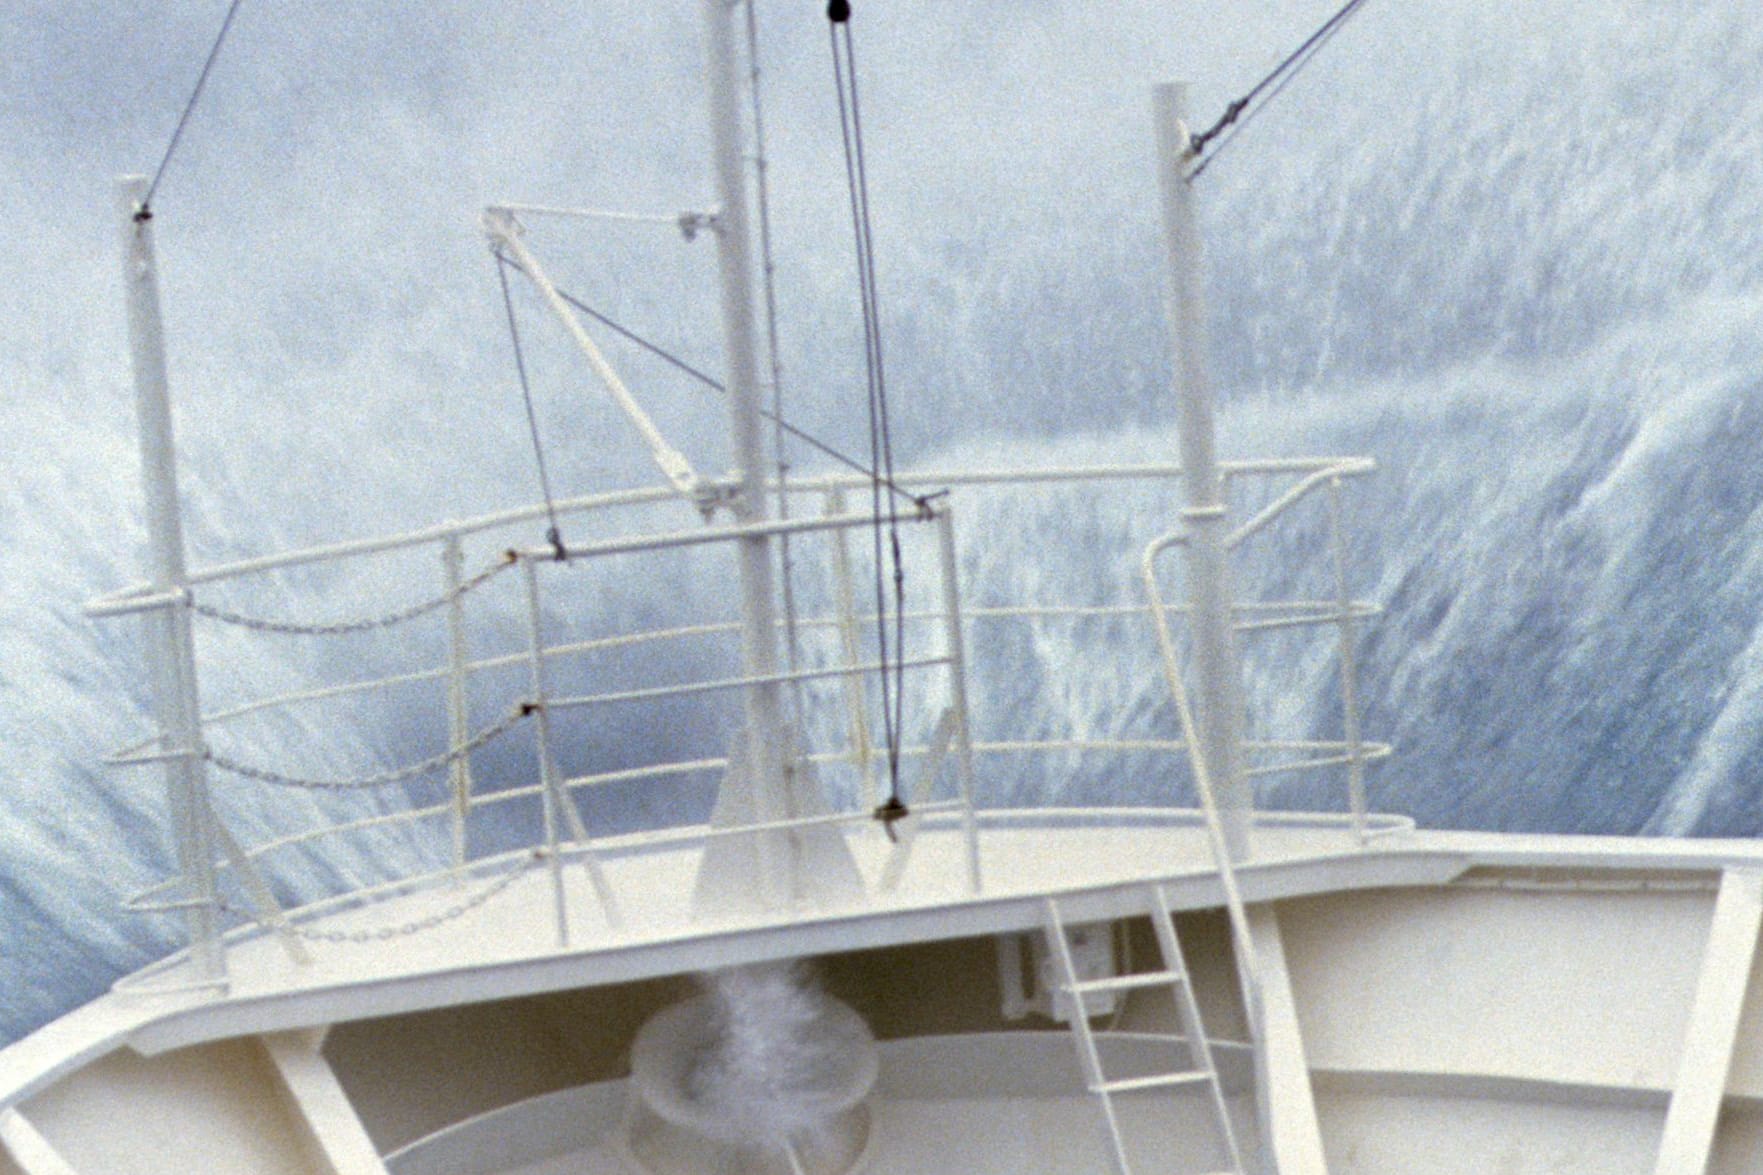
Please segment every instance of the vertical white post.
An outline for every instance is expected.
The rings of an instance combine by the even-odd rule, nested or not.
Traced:
[[[193,962],[204,979],[224,980],[225,962],[218,936],[213,847],[201,745],[200,714],[190,617],[186,608],[173,606],[151,614],[150,658],[154,677],[155,708],[161,731],[161,750],[167,753],[166,782],[176,858],[186,891],[186,918]],[[145,177],[132,176],[119,179],[116,192],[124,252],[124,275],[149,539],[151,588],[156,592],[172,592],[186,587],[186,570],[175,471],[175,452],[150,216],[143,205],[149,184]]]
[[[567,905],[559,849],[559,822],[562,816],[558,775],[551,744],[544,653],[542,614],[536,569],[533,559],[522,559],[522,567],[526,582],[529,615],[531,702],[541,786],[543,833],[553,894],[558,946],[568,946],[569,940]]]
[[[449,647],[448,706],[451,750],[458,756],[450,764],[450,779],[453,808],[453,857],[455,868],[463,870],[468,854],[467,833],[472,787],[470,760],[459,752],[469,738],[467,694],[467,658],[461,589],[463,581],[463,550],[458,534],[449,534],[444,541],[442,555],[445,590],[450,598],[447,612]]]
[[[1227,847],[1233,860],[1248,858],[1253,804],[1241,756],[1245,711],[1235,644],[1225,542],[1228,531],[1222,480],[1216,459],[1212,393],[1207,361],[1197,232],[1186,171],[1192,152],[1186,118],[1186,86],[1167,83],[1156,88],[1154,103],[1164,230],[1169,262],[1168,309],[1186,505],[1183,514],[1191,538],[1185,547],[1188,586],[1193,624],[1200,750],[1214,788]]]
[[[956,717],[955,738],[970,889],[976,894],[982,892],[983,886],[974,800],[974,766],[967,692],[963,626],[960,603],[956,553],[951,509],[945,505],[938,513],[937,524],[942,580],[946,654],[949,659],[951,702]]]
[[[841,527],[832,534],[834,571],[837,599],[839,631],[845,666],[850,672],[844,676],[842,686],[847,708],[849,735],[855,762],[862,779],[866,806],[873,808],[880,804],[873,744],[867,718],[867,693],[864,673],[855,672],[861,661],[861,645],[857,624],[854,581],[847,530]],[[846,512],[843,491],[835,488],[828,493],[823,514],[829,517],[841,516]]]
[[[741,484],[732,506],[736,520],[741,524],[763,523],[767,515],[763,476],[767,466],[763,448],[752,300],[753,291],[745,179],[743,165],[733,0],[701,0],[707,42],[714,170],[719,204],[714,233],[718,248],[721,306],[734,457]],[[799,816],[785,777],[786,749],[780,687],[774,680],[745,687],[746,733],[755,817],[761,824]],[[741,598],[743,670],[747,677],[774,677],[779,673],[771,541],[768,536],[749,536],[736,541]],[[789,837],[764,834],[757,853],[763,875],[757,881],[768,905],[781,904],[795,889]]]
[[[1355,836],[1362,845],[1368,840],[1367,814],[1368,808],[1364,779],[1364,759],[1357,687],[1356,623],[1347,574],[1344,544],[1340,478],[1333,478],[1328,482],[1331,540],[1337,596],[1339,672],[1347,762],[1348,801]]]

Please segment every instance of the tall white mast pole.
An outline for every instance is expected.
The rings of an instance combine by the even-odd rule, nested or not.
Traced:
[[[149,644],[157,712],[176,855],[185,890],[187,928],[198,973],[215,980],[224,974],[215,907],[214,851],[200,741],[200,716],[190,616],[186,608],[173,605],[150,615],[154,635]],[[150,549],[151,590],[157,594],[182,590],[187,581],[175,469],[175,452],[150,216],[143,205],[150,184],[144,176],[120,178],[116,188],[124,251],[124,277]]]
[[[1245,708],[1235,641],[1226,547],[1228,528],[1221,476],[1216,459],[1212,388],[1208,366],[1200,272],[1200,248],[1187,173],[1193,155],[1186,117],[1186,85],[1163,84],[1154,93],[1163,222],[1169,265],[1168,309],[1185,499],[1187,575],[1194,644],[1200,748],[1220,814],[1226,846],[1233,861],[1249,857],[1253,799],[1244,769],[1242,750]]]
[[[732,508],[738,523],[762,523],[767,517],[764,482],[765,460],[753,309],[753,287],[740,114],[735,11],[739,0],[702,0],[706,33],[715,179],[719,202],[714,234],[718,247],[722,319],[735,461],[740,483]],[[775,680],[748,685],[745,698],[748,746],[757,819],[764,823],[794,816],[784,773],[787,765],[781,691]],[[755,535],[738,540],[743,666],[747,677],[775,677],[779,671],[772,549],[769,536]],[[776,856],[787,851],[787,838],[760,837],[760,861],[771,900],[786,896],[793,870]]]

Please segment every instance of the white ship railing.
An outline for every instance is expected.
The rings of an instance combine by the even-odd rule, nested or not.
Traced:
[[[477,883],[444,917],[491,899],[530,867],[549,870],[560,940],[567,941],[569,920],[561,874],[567,861],[585,864],[608,918],[617,921],[619,896],[598,863],[604,851],[708,844],[713,838],[824,824],[848,828],[873,821],[884,760],[868,722],[872,682],[882,669],[859,633],[876,619],[855,607],[856,575],[844,535],[872,520],[843,510],[843,495],[868,483],[848,476],[792,480],[791,493],[820,497],[825,513],[763,524],[764,532],[830,543],[832,612],[801,618],[800,629],[828,640],[819,660],[767,678],[794,687],[836,682],[845,718],[842,744],[810,747],[808,761],[855,773],[863,800],[823,815],[725,828],[691,823],[591,836],[576,800],[592,789],[613,785],[665,786],[721,773],[727,757],[707,755],[564,777],[550,725],[554,716],[738,690],[757,679],[725,675],[591,692],[554,691],[547,681],[558,669],[599,652],[676,648],[679,642],[734,637],[738,623],[719,620],[576,640],[552,640],[545,631],[544,578],[615,556],[730,543],[753,527],[716,526],[655,530],[571,545],[564,565],[551,547],[507,549],[475,576],[465,577],[465,546],[547,517],[544,506],[515,510],[406,533],[239,561],[189,572],[184,590],[157,593],[137,588],[102,599],[87,609],[95,616],[184,610],[278,634],[355,632],[436,612],[446,617],[445,663],[258,699],[202,716],[196,745],[179,748],[156,736],[111,757],[125,767],[187,757],[267,782],[318,790],[377,790],[393,807],[270,837],[218,862],[238,875],[257,917],[288,938],[336,938],[299,930],[247,876],[258,862],[358,834],[440,825],[448,872]],[[1000,806],[976,781],[975,758],[1063,755],[1186,755],[1207,825],[1217,837],[1217,814],[1195,746],[1172,621],[1185,611],[1162,600],[1156,573],[1157,556],[1184,541],[1180,532],[1153,540],[1143,553],[1146,601],[1094,604],[1039,600],[963,606],[952,521],[964,490],[985,486],[1022,487],[1169,481],[1181,475],[1174,465],[914,474],[909,483],[952,490],[909,518],[937,531],[938,605],[909,611],[903,625],[941,634],[934,648],[914,647],[904,671],[944,675],[949,708],[938,735],[899,747],[903,780],[929,775],[907,799],[917,822],[955,822],[967,845],[969,891],[983,889],[978,841],[981,810]],[[1182,727],[1179,737],[1011,737],[1008,729],[977,737],[967,703],[964,625],[1151,618]],[[1367,460],[1320,459],[1243,462],[1224,466],[1227,480],[1289,480],[1230,534],[1230,549],[1241,547],[1317,492],[1328,497],[1326,547],[1336,589],[1331,599],[1241,604],[1236,627],[1245,634],[1316,624],[1335,628],[1345,729],[1342,740],[1260,740],[1245,746],[1282,759],[1251,765],[1250,774],[1344,769],[1348,820],[1361,842],[1371,835],[1362,772],[1389,749],[1361,738],[1357,713],[1355,627],[1374,609],[1348,595],[1339,493],[1342,481],[1370,471]],[[210,748],[207,734],[247,718],[424,684],[441,685],[448,749],[416,765],[360,780],[311,780],[235,763]],[[436,552],[442,571],[435,597],[370,622],[304,625],[251,620],[207,605],[204,589],[280,571],[324,566],[424,548]],[[524,646],[473,658],[469,603],[506,569],[523,577]],[[530,778],[485,790],[473,773],[482,749],[529,721],[534,729]],[[472,851],[474,823],[537,803],[540,831],[496,866]],[[502,716],[474,732],[468,726],[472,685],[525,666],[528,682],[506,696]],[[571,519],[677,501],[671,490],[640,490],[558,502],[557,513]],[[144,911],[220,910],[224,900],[173,878],[130,900]],[[438,803],[414,803],[402,786],[413,778],[445,773],[447,797]],[[323,906],[409,886],[413,878],[398,878],[326,900]],[[1219,857],[1233,923],[1242,922],[1242,906],[1228,860]],[[878,890],[898,878],[895,870],[865,882]],[[953,768],[938,785],[944,750]],[[512,623],[505,607],[490,622]]]

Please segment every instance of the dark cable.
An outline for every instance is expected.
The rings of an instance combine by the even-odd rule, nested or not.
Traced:
[[[669,364],[701,385],[722,394],[727,392],[725,384],[607,316],[569,292],[559,289],[558,294],[566,303],[635,345]],[[761,415],[775,423],[790,435],[867,479],[876,479],[877,472],[765,409],[761,409]],[[921,515],[930,509],[930,503],[943,493],[915,494],[890,478],[883,478],[883,485],[892,493],[911,502]],[[525,272],[516,260],[500,255],[503,264],[519,272]]]
[[[899,514],[893,496],[886,499],[887,551],[883,548],[883,476],[891,485],[894,475],[871,220],[850,7],[844,0],[832,0],[827,10],[852,216],[864,327],[872,469],[872,527],[877,613],[877,634],[885,744],[888,750],[889,798],[874,814],[892,832],[892,823],[908,813],[900,797],[899,762],[903,723],[904,633],[904,571],[898,534]],[[884,554],[891,554],[895,605],[891,663]]]
[[[518,327],[507,276],[507,268],[513,263],[496,249],[497,270],[513,348],[539,478],[544,497],[549,524],[545,537],[552,547],[558,562],[567,561],[567,548],[563,542],[545,461]]]
[[[1241,98],[1229,104],[1220,119],[1208,130],[1192,137],[1190,147],[1194,155],[1201,155],[1210,143],[1228,128],[1235,127],[1210,158],[1203,161],[1188,174],[1190,181],[1202,174],[1207,167],[1264,108],[1273,102],[1368,0],[1348,0],[1345,4],[1277,66]],[[1251,110],[1250,105],[1271,86],[1266,98]]]
[[[137,211],[137,220],[151,219],[151,202],[200,96],[225,39],[243,0],[232,0],[221,26],[189,99],[175,127],[173,134]]]

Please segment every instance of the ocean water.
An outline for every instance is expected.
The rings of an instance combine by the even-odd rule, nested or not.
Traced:
[[[1385,612],[1367,631],[1361,672],[1367,731],[1398,749],[1369,779],[1375,804],[1441,826],[1677,835],[1755,835],[1763,780],[1763,461],[1763,93],[1763,31],[1743,5],[1720,2],[1581,6],[1371,8],[1200,180],[1225,455],[1368,454],[1381,471],[1354,491],[1353,578]],[[530,501],[537,488],[494,275],[474,211],[495,198],[672,212],[703,203],[695,6],[437,5],[338,19],[319,6],[246,6],[155,201],[191,552],[199,563],[415,526]],[[0,1040],[17,1037],[168,948],[168,928],[116,908],[168,867],[157,781],[98,762],[148,729],[133,626],[83,618],[81,603],[136,579],[144,551],[109,177],[155,166],[223,8],[24,3],[1,14],[0,203],[16,217],[0,331],[5,491],[0,537]],[[1043,2],[1002,15],[923,3],[857,6],[886,339],[902,461],[914,465],[1173,458],[1146,90],[1165,77],[1192,77],[1197,117],[1222,109],[1333,7],[1290,1],[1220,28],[1196,8]],[[863,450],[858,334],[824,28],[784,4],[763,6],[790,416],[848,451]],[[718,369],[708,252],[664,230],[541,225],[532,238],[570,288],[708,370]],[[1031,683],[1070,727],[1092,734],[1153,730],[1166,719],[1142,633],[1047,628],[984,647],[974,677],[982,714],[1015,709]],[[1104,538],[1160,509],[1000,496],[984,503],[1004,524],[964,529],[962,557],[982,593],[1054,585],[1110,599],[1127,591]],[[409,760],[433,744],[432,697],[279,716],[239,728],[228,746],[240,756],[332,775]],[[563,493],[585,492],[650,476],[529,298],[519,303],[548,458]],[[316,684],[393,655],[372,640],[319,649],[219,632],[204,645],[203,690],[211,706]],[[445,846],[388,835],[286,857],[276,883],[295,898],[433,862]],[[1275,650],[1250,654],[1250,685],[1267,718],[1295,735],[1326,727],[1336,706],[1324,663]],[[335,618],[372,592],[430,580],[433,567],[393,563],[341,577],[287,574],[232,602]],[[614,354],[700,469],[725,467],[718,406],[628,349]],[[687,567],[665,594],[618,576],[560,604],[559,624],[666,614],[676,596],[714,605],[725,592]],[[228,792],[220,802],[240,838],[254,843],[360,803]],[[641,762],[660,727],[714,745],[716,718],[670,713],[630,719],[596,755]],[[1083,771],[1018,779],[1011,799],[1095,802],[1144,796]],[[1289,783],[1269,786],[1275,804],[1316,799]],[[642,795],[602,818],[644,819]]]

